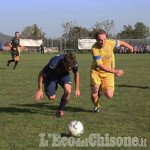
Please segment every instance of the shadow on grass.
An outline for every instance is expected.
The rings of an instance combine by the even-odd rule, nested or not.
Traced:
[[[134,88],[146,89],[150,89],[150,87],[146,86],[140,86],[128,85],[114,85],[117,87],[121,87]]]
[[[0,107],[0,113],[7,113],[16,114],[14,115],[22,113],[37,114],[51,115],[55,115],[56,111],[57,110],[59,106],[48,105],[50,104],[48,103],[38,103],[34,104],[13,104],[14,107]],[[69,107],[66,106],[64,111],[77,112],[91,112],[88,110],[86,110],[82,108],[78,107],[71,107],[67,106]],[[54,112],[50,112],[50,110],[55,110]],[[27,108],[24,108],[25,107]],[[44,111],[41,111],[42,110]]]
[[[0,107],[0,113],[6,112],[9,113],[34,113],[36,112],[32,112],[32,111],[28,109],[24,109],[23,107],[23,109],[14,107]]]
[[[0,68],[0,70],[3,69],[7,69],[5,68]]]
[[[16,106],[30,107],[35,108],[45,109],[52,110],[57,110],[59,106],[50,105],[50,103],[35,103],[33,104],[22,104],[18,105],[18,103]],[[67,106],[66,104],[65,111],[76,112],[90,112],[90,110],[87,110],[83,108],[79,107],[75,107]]]

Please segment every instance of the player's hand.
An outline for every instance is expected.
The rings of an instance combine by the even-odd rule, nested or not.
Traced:
[[[121,76],[124,74],[123,70],[116,70],[115,74],[120,77]]]
[[[75,95],[77,99],[80,95],[80,91],[79,90],[75,90]]]
[[[133,47],[132,46],[129,48],[131,53],[133,53]]]
[[[13,50],[16,50],[16,48],[13,48]]]
[[[35,96],[35,98],[38,102],[40,99],[41,98],[43,98],[43,94],[42,90],[38,90]]]

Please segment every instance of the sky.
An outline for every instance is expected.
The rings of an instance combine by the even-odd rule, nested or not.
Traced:
[[[123,28],[124,25],[129,25],[134,26],[138,22],[143,22],[146,26],[150,27],[150,10],[149,12],[150,6],[150,0],[73,0],[17,0],[1,0],[0,9],[1,18],[0,21],[0,32],[9,35],[13,36],[16,31],[22,32],[26,26],[31,26],[36,23],[38,27],[42,29],[42,31],[46,33],[46,37],[51,38],[59,38],[64,32],[61,24],[68,22],[72,22],[78,26],[84,27],[90,30],[97,22],[101,23],[100,22],[108,20],[114,20],[115,28],[115,33],[120,32]]]

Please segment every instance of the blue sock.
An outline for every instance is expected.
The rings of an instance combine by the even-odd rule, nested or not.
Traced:
[[[63,97],[61,99],[60,105],[58,109],[59,110],[63,110],[68,102],[70,100],[68,99],[67,99]]]

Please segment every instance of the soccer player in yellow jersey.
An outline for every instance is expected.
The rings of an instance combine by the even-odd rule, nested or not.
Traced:
[[[92,46],[93,62],[91,68],[91,77],[90,81],[91,89],[91,98],[94,105],[95,106],[93,111],[95,112],[99,112],[100,108],[99,100],[98,100],[100,96],[99,95],[100,90],[103,94],[109,98],[112,98],[114,93],[114,74],[120,77],[121,76],[124,74],[123,70],[115,70],[115,64],[114,51],[113,53],[114,48],[119,46],[121,45],[130,49],[131,53],[133,53],[133,47],[131,46],[127,43],[123,41],[117,40],[106,39],[106,32],[103,30],[98,30],[95,34],[95,38],[97,42]]]

